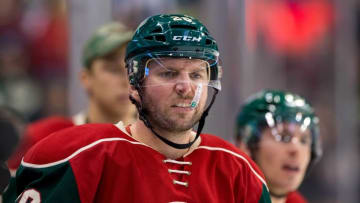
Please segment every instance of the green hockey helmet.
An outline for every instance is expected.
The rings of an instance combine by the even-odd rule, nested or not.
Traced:
[[[128,28],[123,24],[119,22],[114,21],[103,25],[95,31],[92,35],[86,42],[83,49],[82,62],[84,67],[90,68],[92,61],[99,57],[103,57],[113,52],[120,47],[124,45],[130,41],[133,34],[133,31]]]
[[[205,72],[206,80],[205,84],[218,90],[222,89],[220,81],[221,75],[221,67],[219,64],[219,55],[217,43],[203,24],[196,19],[190,16],[179,14],[164,14],[150,17],[143,21],[136,30],[134,35],[127,47],[125,60],[128,68],[129,80],[131,85],[137,85],[141,86],[143,79],[151,74],[151,67],[161,67],[167,70],[170,62],[167,60],[170,58],[184,58],[194,62],[193,65],[195,65]]]
[[[302,130],[309,129],[312,138],[311,147],[311,158],[309,166],[316,162],[321,157],[322,153],[318,124],[319,120],[310,104],[302,97],[293,93],[276,90],[266,90],[255,94],[248,98],[248,99],[242,107],[237,117],[236,130],[236,139],[241,142],[243,142],[248,146],[250,150],[255,150],[257,145],[261,138],[261,132],[266,128],[270,128],[272,133],[277,141],[286,142],[290,142],[292,138],[289,134],[279,132],[279,126],[285,123],[300,125]]]
[[[139,113],[139,117],[150,130],[161,140],[169,146],[179,149],[183,149],[191,147],[199,137],[205,123],[205,119],[208,114],[210,109],[214,102],[217,94],[221,89],[220,79],[222,74],[217,43],[203,24],[196,19],[190,16],[179,14],[163,14],[149,17],[142,22],[136,30],[132,39],[127,46],[125,61],[128,71],[128,75],[130,83],[139,93],[140,101],[135,100],[130,94],[130,99],[136,106]],[[156,132],[148,118],[149,112],[143,104],[143,87],[148,86],[172,85],[186,82],[194,92],[194,96],[192,100],[189,104],[191,108],[197,108],[204,88],[212,87],[212,98],[207,100],[208,105],[203,112],[199,121],[195,138],[190,143],[175,143],[167,139]]]

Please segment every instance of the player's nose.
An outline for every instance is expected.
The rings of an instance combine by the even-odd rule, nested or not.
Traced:
[[[179,81],[177,82],[176,82],[175,86],[175,90],[178,94],[183,96],[187,95],[192,91],[192,87],[191,82],[187,81]]]

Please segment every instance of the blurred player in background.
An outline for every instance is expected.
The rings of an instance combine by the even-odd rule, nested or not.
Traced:
[[[302,182],[304,177],[316,161],[321,157],[322,151],[320,143],[318,124],[318,119],[309,103],[303,98],[295,94],[287,92],[275,90],[265,90],[251,96],[243,106],[237,118],[236,143],[239,148],[248,153],[263,171],[269,186],[272,202],[277,203],[301,203],[307,201],[296,191]]]
[[[55,116],[36,121],[28,126],[19,146],[8,162],[8,166],[13,175],[15,175],[16,170],[20,164],[21,160],[24,155],[33,145],[52,133],[65,128],[88,123],[114,123],[121,121],[127,124],[134,122],[137,116],[135,106],[129,101],[129,87],[124,60],[126,45],[131,39],[133,32],[122,24],[117,22],[111,22],[100,27],[91,37],[86,43],[83,50],[82,62],[84,67],[80,74],[80,80],[88,96],[88,106],[87,110],[76,115],[71,118]]]
[[[231,144],[215,136],[201,133],[207,115],[221,86],[221,69],[217,44],[204,25],[191,16],[181,15],[157,15],[148,18],[140,24],[128,46],[125,58],[131,87],[130,98],[139,111],[139,118],[133,125],[113,124],[89,124],[66,129],[55,133],[40,142],[27,153],[18,171],[16,179],[17,188],[11,188],[7,191],[15,191],[20,202],[34,201],[49,202],[225,202],[270,202],[268,190],[262,174],[253,161]],[[198,124],[197,131],[192,130]]]

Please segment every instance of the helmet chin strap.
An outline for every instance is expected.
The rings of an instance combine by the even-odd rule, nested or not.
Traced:
[[[175,143],[158,134],[153,128],[147,117],[147,110],[143,108],[142,104],[143,102],[142,94],[142,90],[139,85],[140,84],[136,84],[135,87],[139,94],[139,95],[141,103],[140,105],[134,98],[130,96],[130,100],[134,103],[139,113],[139,117],[144,123],[152,132],[157,137],[166,144],[174,148],[179,149],[185,149],[190,147],[193,145],[200,135],[205,123],[205,119],[208,115],[209,111],[215,100],[218,90],[214,88],[215,92],[214,93],[211,101],[209,105],[205,111],[203,113],[199,121],[199,123],[196,135],[193,141],[190,142],[186,144],[181,144]],[[197,100],[195,97],[198,95],[195,95],[193,100]],[[196,103],[195,108],[198,102],[198,100]]]

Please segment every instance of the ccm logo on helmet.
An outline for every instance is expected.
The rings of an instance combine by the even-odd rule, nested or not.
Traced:
[[[201,41],[201,37],[195,38],[197,37],[185,36],[173,36],[173,40],[176,41],[181,41],[179,40],[186,41],[196,41],[200,42]]]

